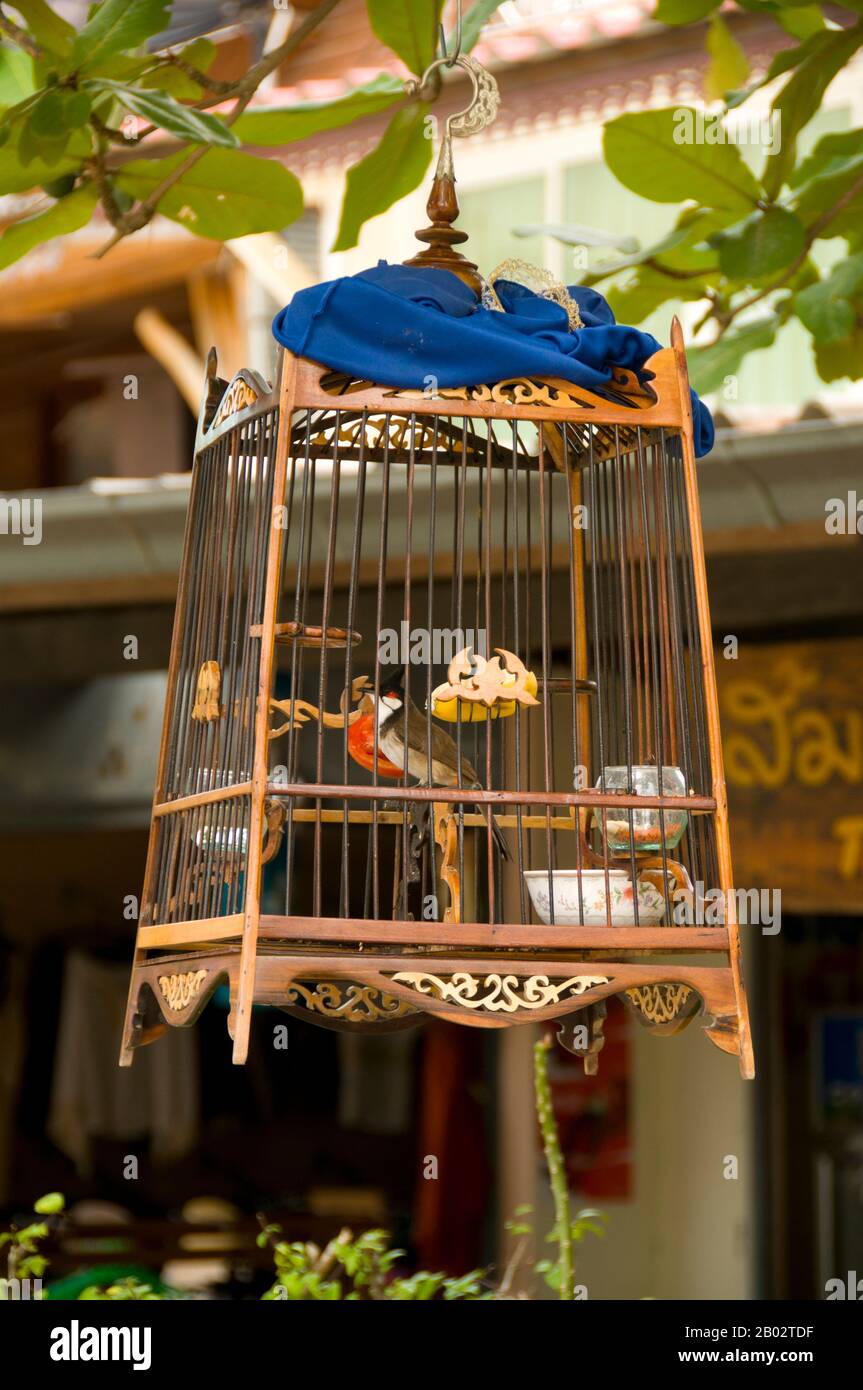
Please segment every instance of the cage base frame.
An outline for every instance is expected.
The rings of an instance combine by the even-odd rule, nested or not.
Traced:
[[[561,1028],[560,1041],[595,1071],[605,1000],[618,995],[648,1031],[665,1036],[680,1032],[698,1015],[707,1038],[720,1050],[738,1056],[741,1075],[748,1080],[755,1072],[750,1042],[740,1023],[727,932],[723,929],[580,928],[573,934],[591,945],[538,953],[538,944],[525,928],[484,928],[521,936],[519,947],[472,950],[430,943],[428,926],[415,933],[409,949],[405,942],[410,924],[388,923],[401,937],[402,949],[349,949],[344,939],[324,951],[317,944],[297,945],[297,919],[262,917],[253,988],[253,1004],[274,1007],[318,1025],[361,1031],[390,1031],[416,1025],[428,1014],[469,1026],[488,1028],[559,1021],[584,1011],[587,1026],[580,1044]],[[135,964],[120,1062],[130,1066],[135,1049],[163,1035],[169,1027],[192,1026],[219,984],[229,985],[228,1033],[235,1038],[241,958],[240,944],[199,943],[185,949],[148,958]],[[692,965],[669,956],[723,954],[724,965]],[[294,939],[277,940],[270,934],[281,925]],[[715,936],[715,944],[696,946],[691,937]],[[459,923],[452,931],[475,937],[470,929]],[[643,960],[664,953],[667,959]]]

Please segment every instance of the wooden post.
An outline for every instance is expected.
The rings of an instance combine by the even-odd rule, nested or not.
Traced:
[[[577,679],[588,679],[588,650],[585,587],[585,551],[583,530],[575,525],[576,508],[581,507],[583,500],[583,486],[582,475],[579,470],[570,469],[569,491],[570,495],[570,523],[573,541],[572,559],[573,565],[573,596],[575,635],[575,671]],[[580,757],[589,777],[590,761],[590,706],[586,695],[580,694],[575,697],[577,702],[576,714]],[[586,836],[590,817],[586,813],[581,819],[581,828]],[[577,808],[572,807],[572,819],[578,823],[579,815]]]
[[[210,343],[219,343],[219,360],[223,373],[229,378],[242,368],[248,358],[245,328],[240,306],[241,292],[233,270],[243,274],[238,265],[228,261],[228,274],[210,267],[198,275],[189,277],[187,289],[195,336],[199,350],[204,352]]]
[[[144,308],[136,314],[133,325],[136,335],[149,353],[165,370],[194,414],[198,414],[200,398],[200,382],[205,373],[205,364],[185,338],[155,308]]]
[[[727,804],[707,581],[694,449],[692,415],[688,373],[681,324],[676,316],[672,325],[671,342],[677,359],[683,428],[681,433],[687,509],[690,530],[696,603],[698,617],[713,796],[716,802],[715,820],[720,884],[725,901],[730,963],[738,1014],[739,1061],[742,1076],[748,1080],[754,1078],[754,1061],[746,995],[743,986],[739,935],[733,881]]]
[[[119,1066],[130,1067],[134,1054],[131,1042],[133,1021],[137,1011],[138,971],[146,959],[146,948],[141,945],[141,928],[146,925],[148,908],[152,898],[158,830],[156,823],[156,807],[161,803],[170,730],[174,707],[183,633],[183,623],[187,620],[187,595],[192,561],[190,542],[195,511],[198,472],[194,471],[184,530],[183,558],[179,579],[166,688],[166,696],[154,792],[150,831],[133,961],[119,1061]],[[198,424],[203,423],[204,408],[202,404]],[[206,374],[202,374],[206,387]]]
[[[260,660],[255,719],[255,733],[244,922],[235,997],[232,1001],[233,1064],[242,1064],[246,1062],[254,993],[262,869],[262,844],[264,831],[269,759],[269,705],[272,688],[275,630],[280,592],[284,539],[284,530],[277,522],[285,495],[296,377],[296,359],[286,351],[282,357],[279,397],[279,422],[274,464],[274,475],[261,632]]]

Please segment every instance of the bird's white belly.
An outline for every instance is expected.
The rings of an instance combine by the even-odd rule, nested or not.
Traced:
[[[455,781],[453,770],[444,764],[432,759],[432,777],[428,777],[428,758],[426,750],[409,749],[408,762],[408,774],[429,785],[452,786]],[[390,732],[382,735],[379,740],[379,748],[394,766],[404,769],[403,744],[401,738]]]

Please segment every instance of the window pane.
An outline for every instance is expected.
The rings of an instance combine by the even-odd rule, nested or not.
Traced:
[[[516,257],[541,266],[545,260],[543,237],[518,238],[512,235],[512,227],[527,223],[541,223],[544,219],[544,180],[537,178],[464,191],[459,185],[458,193],[461,212],[457,225],[469,233],[470,241],[461,249],[476,263],[483,274],[488,275],[504,259]]]

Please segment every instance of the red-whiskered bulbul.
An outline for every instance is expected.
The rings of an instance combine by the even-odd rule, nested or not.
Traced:
[[[381,670],[376,714],[378,726],[378,748],[390,764],[417,778],[420,785],[459,788],[459,762],[457,745],[451,736],[437,724],[432,721],[430,744],[427,719],[409,697],[407,704],[407,719],[405,719],[405,681],[403,667]],[[467,757],[461,756],[461,790],[482,790],[482,784]],[[503,857],[509,859],[510,853],[502,832],[493,815],[491,821],[494,839]],[[407,758],[405,758],[405,727],[407,723]]]

